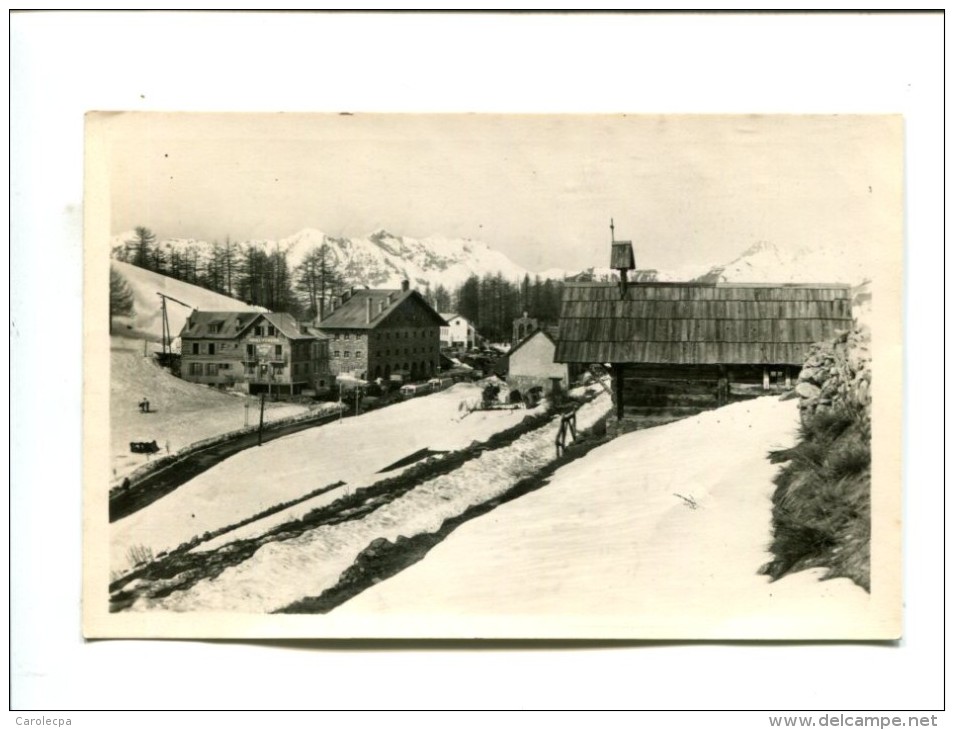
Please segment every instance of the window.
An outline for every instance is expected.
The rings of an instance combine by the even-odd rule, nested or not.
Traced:
[[[280,358],[283,354],[283,346],[280,344],[276,344],[274,348],[275,356]]]
[[[216,363],[206,363],[206,367],[205,374],[208,376],[213,376],[217,374],[218,367]]]
[[[198,376],[202,374],[202,364],[194,362],[190,364],[190,375]]]
[[[256,354],[255,346],[252,344],[246,344],[246,356],[249,358],[254,358]]]
[[[268,325],[267,329],[267,333],[269,337],[271,337],[275,336],[275,327],[272,325]]]
[[[264,335],[264,328],[262,325],[259,325],[255,326],[254,331],[255,336],[259,336],[260,337]]]
[[[198,355],[200,346],[198,342],[194,342],[193,344],[192,342],[192,354],[194,355]]]
[[[355,357],[357,358],[361,358],[362,354],[361,351],[355,351]]]
[[[339,358],[341,357],[341,353],[339,350],[335,350],[334,352],[334,356],[335,358]]]
[[[244,367],[244,372],[246,376],[251,376],[255,374],[256,367],[255,363],[247,362]]]
[[[208,343],[208,354],[210,355],[214,355],[215,353],[215,344],[213,343]]]
[[[218,366],[218,370],[226,370],[230,369],[230,364],[228,363],[219,363]]]
[[[350,351],[346,351],[348,350],[344,351],[344,357],[346,358],[350,358]]]

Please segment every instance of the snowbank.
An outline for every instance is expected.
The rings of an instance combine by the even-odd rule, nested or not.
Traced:
[[[818,582],[819,571],[808,571],[773,583],[756,572],[769,558],[772,477],[777,469],[765,457],[769,450],[792,445],[797,419],[796,403],[763,398],[725,407],[665,426],[627,434],[557,471],[550,484],[460,527],[421,561],[335,609],[335,613],[428,617],[528,619],[543,621],[556,616],[583,626],[597,620],[601,628],[618,627],[621,636],[648,633],[680,635],[679,628],[692,621],[694,637],[784,636],[792,621],[817,622],[817,634],[865,609],[868,595],[845,579]]]
[[[267,543],[248,560],[223,572],[213,580],[202,580],[188,591],[176,592],[157,602],[138,601],[132,608],[142,610],[149,609],[254,612],[275,611],[305,596],[316,596],[336,584],[341,574],[372,541],[381,538],[393,541],[399,537],[436,532],[445,520],[501,494],[522,478],[529,476],[555,457],[554,440],[558,422],[552,421],[544,427],[526,434],[507,446],[487,452],[450,473],[431,479],[360,519],[318,527],[294,539]],[[587,428],[610,409],[610,398],[604,395],[580,408],[577,417],[579,429]]]
[[[384,478],[376,472],[423,448],[445,451],[461,448],[517,423],[532,410],[460,413],[459,402],[479,396],[479,388],[470,384],[459,384],[443,392],[414,399],[331,424],[303,431],[236,454],[144,509],[111,525],[111,564],[115,570],[126,567],[128,550],[137,545],[147,546],[154,554],[176,547],[196,536],[236,523],[269,508],[340,480],[348,483],[341,489],[354,489]],[[230,540],[257,532],[336,498],[341,492],[330,492],[271,516],[263,524],[253,523],[223,538]],[[241,400],[234,406],[241,412]]]

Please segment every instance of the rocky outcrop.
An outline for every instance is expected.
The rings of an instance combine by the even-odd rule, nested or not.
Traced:
[[[827,341],[813,345],[801,371],[795,390],[799,398],[799,405],[803,420],[808,419],[818,412],[841,406],[856,408],[865,413],[870,412],[871,395],[870,340],[870,330],[863,325]]]

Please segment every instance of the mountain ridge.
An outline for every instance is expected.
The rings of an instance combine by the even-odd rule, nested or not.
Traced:
[[[255,239],[229,242],[241,251],[252,248],[268,253],[284,252],[290,271],[294,269],[311,250],[326,244],[331,263],[348,282],[380,288],[397,288],[405,278],[415,287],[422,290],[440,285],[451,291],[472,276],[502,275],[506,279],[517,283],[527,276],[531,278],[602,281],[615,279],[616,275],[610,268],[596,266],[578,270],[556,268],[533,272],[512,261],[507,255],[476,239],[433,236],[418,238],[396,234],[382,227],[364,236],[332,236],[317,228],[308,227],[281,239]],[[640,269],[633,279],[639,281],[757,282],[802,283],[834,282],[856,284],[870,278],[864,260],[858,256],[857,247],[842,245],[784,247],[761,239],[748,246],[735,258],[725,264],[684,264],[678,270]],[[159,239],[156,244],[168,258],[175,252],[192,258],[209,255],[218,243],[192,238]],[[111,249],[115,258],[134,233],[125,232],[112,237]]]

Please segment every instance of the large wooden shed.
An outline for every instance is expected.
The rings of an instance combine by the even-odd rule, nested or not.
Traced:
[[[567,282],[564,286],[555,361],[565,363],[610,365],[617,416],[660,411],[696,411],[728,401],[733,384],[761,384],[762,389],[787,385],[797,374],[811,345],[852,327],[850,287],[841,284],[627,283],[623,265],[620,283]]]

